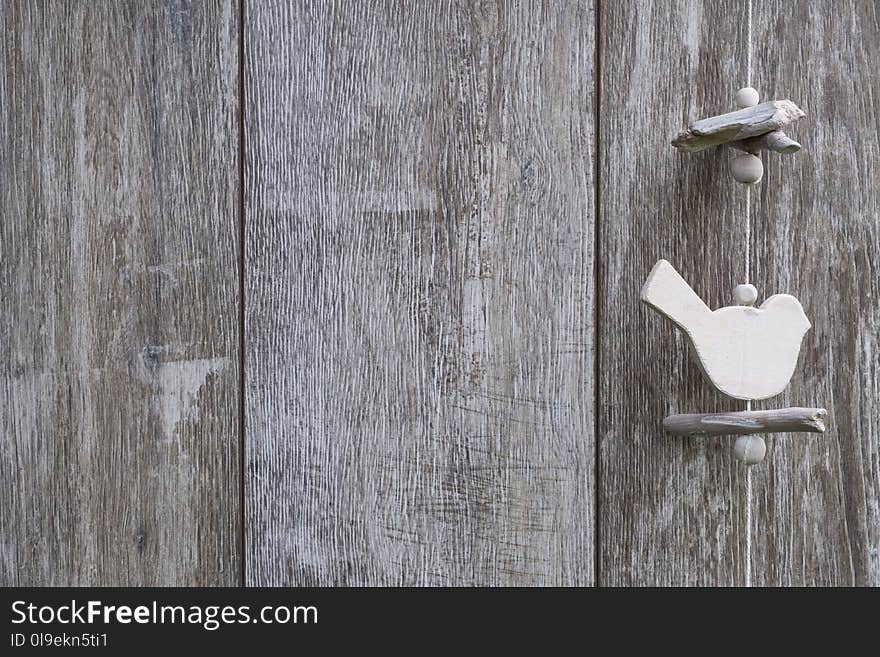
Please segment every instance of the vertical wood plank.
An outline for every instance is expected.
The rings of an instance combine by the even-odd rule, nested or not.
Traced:
[[[237,6],[233,1],[156,2],[4,2],[0,17],[0,177],[0,280],[3,302],[0,363],[0,583],[4,585],[231,585],[239,582],[237,233]]]
[[[352,2],[250,2],[246,16],[247,176],[246,298],[248,583],[258,585],[399,584],[591,584],[594,558],[593,325],[593,92],[594,16],[588,3]]]
[[[789,390],[778,398],[762,402],[761,407],[804,404],[829,408],[828,432],[820,436],[776,436],[769,438],[766,466],[755,470],[753,582],[763,585],[880,585],[880,297],[880,149],[877,142],[880,90],[876,46],[880,41],[880,7],[869,1],[791,3],[773,0],[754,4],[754,85],[764,97],[790,97],[808,112],[792,131],[805,148],[794,157],[765,157],[765,175],[755,207],[753,242],[755,283],[763,297],[780,290],[799,296],[813,325],[804,342],[799,365]]]
[[[661,420],[672,412],[709,412],[743,408],[713,390],[688,355],[686,342],[670,323],[639,303],[639,290],[658,258],[669,259],[712,308],[728,304],[745,268],[744,195],[729,176],[727,151],[716,149],[696,154],[677,153],[669,140],[691,120],[734,109],[733,94],[745,83],[746,3],[729,0],[678,0],[670,2],[600,2],[600,216],[599,335],[599,503],[600,531],[599,584],[604,585],[734,585],[744,583],[744,470],[732,459],[730,439],[696,440],[672,437],[662,431]]]

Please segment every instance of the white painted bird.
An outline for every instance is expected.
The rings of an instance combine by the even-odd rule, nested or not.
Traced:
[[[660,259],[653,268],[641,292],[641,300],[669,318],[686,333],[703,370],[714,386],[727,395],[737,399],[752,400],[769,398],[782,392],[788,384],[796,366],[803,336],[811,326],[799,301],[789,294],[777,294],[767,298],[759,308],[741,305],[720,308],[712,312],[668,261]]]

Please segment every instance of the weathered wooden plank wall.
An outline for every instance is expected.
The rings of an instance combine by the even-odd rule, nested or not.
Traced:
[[[746,77],[748,3],[735,0],[592,2],[263,1],[257,2],[38,3],[12,0],[0,11],[0,281],[4,313],[0,328],[0,584],[743,584],[746,580],[746,478],[724,439],[690,440],[663,435],[660,422],[667,413],[739,408],[710,389],[672,327],[638,304],[638,290],[656,258],[669,258],[712,306],[726,305],[745,272],[745,193],[729,177],[725,151],[678,155],[667,142],[691,118],[728,109]],[[753,83],[765,98],[790,97],[809,112],[791,131],[806,147],[796,157],[767,156],[765,179],[752,196],[751,278],[763,297],[784,290],[801,297],[813,323],[790,391],[758,406],[826,405],[832,413],[827,434],[770,437],[767,461],[753,470],[751,581],[761,585],[880,584],[880,150],[877,143],[880,78],[872,58],[880,33],[876,2],[754,2]]]
[[[593,297],[594,17],[591,3],[493,2],[340,2],[248,3],[246,25],[247,187],[246,293],[247,405],[247,582],[254,584],[588,584],[594,583]]]
[[[813,326],[802,347],[801,363],[788,392],[761,405],[826,405],[831,410],[828,433],[823,436],[781,436],[770,438],[766,466],[754,470],[754,585],[880,585],[880,196],[880,148],[876,139],[880,126],[880,73],[876,51],[880,42],[880,5],[871,1],[836,2],[828,0],[795,3],[763,0],[754,4],[754,83],[766,96],[790,96],[809,113],[793,131],[806,147],[795,158],[770,157],[755,209],[753,243],[755,284],[767,292],[792,290],[802,298]]]
[[[32,2],[4,1],[0,16],[0,219],[2,297],[0,371],[0,585],[99,584],[233,584],[239,582],[239,416],[237,183],[238,23],[235,2]]]

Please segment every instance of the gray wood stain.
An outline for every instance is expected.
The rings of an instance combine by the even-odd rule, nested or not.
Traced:
[[[755,3],[755,54],[761,64],[755,68],[754,83],[770,96],[784,88],[793,99],[801,99],[809,114],[790,131],[805,147],[796,157],[770,157],[755,206],[753,242],[755,284],[766,290],[801,290],[813,328],[805,337],[800,365],[789,389],[778,398],[761,402],[756,408],[791,405],[824,406],[830,409],[826,437],[778,436],[768,440],[767,468],[755,470],[753,584],[777,586],[845,585],[880,586],[880,196],[880,146],[877,141],[880,82],[876,49],[880,39],[880,7],[874,2],[791,3],[774,1]],[[777,31],[782,17],[796,29]]]
[[[238,417],[237,226],[237,19],[233,3],[35,3],[5,2],[0,13],[0,186],[2,300],[0,374],[0,581],[3,585],[232,584],[239,582]]]
[[[594,511],[593,374],[593,13],[589,6],[530,3],[424,3],[414,12],[407,3],[249,4],[247,24],[247,449],[248,581],[255,584],[592,584]]]
[[[673,149],[669,140],[693,120],[734,109],[733,94],[745,82],[746,3],[730,0],[706,3],[683,1],[663,3],[600,3],[602,69],[599,160],[603,163],[600,190],[599,391],[599,433],[600,583],[610,585],[735,585],[744,583],[744,470],[731,458],[732,439],[693,440],[663,433],[662,418],[674,413],[740,411],[744,404],[720,395],[705,381],[698,365],[689,358],[686,339],[639,302],[639,290],[655,262],[662,257],[670,261],[711,308],[729,305],[744,268],[744,192],[728,175],[724,150],[684,154]]]
[[[0,15],[0,290],[0,585],[97,584],[417,584],[737,585],[745,582],[745,475],[726,438],[688,439],[663,434],[661,420],[671,414],[742,410],[744,406],[713,391],[687,355],[683,338],[637,301],[641,285],[657,258],[668,258],[712,308],[728,305],[745,272],[745,193],[728,175],[729,150],[679,154],[668,141],[693,119],[735,109],[733,95],[746,79],[746,3],[733,0],[599,2],[239,2],[35,3],[11,0]],[[812,322],[790,390],[755,407],[828,407],[827,433],[770,436],[766,460],[753,470],[753,584],[880,584],[880,211],[876,140],[880,79],[869,49],[880,37],[876,6],[862,1],[755,2],[753,84],[764,99],[792,98],[808,115],[787,131],[805,147],[795,156],[764,155],[766,175],[753,194],[752,279],[762,298],[780,290],[799,296]]]

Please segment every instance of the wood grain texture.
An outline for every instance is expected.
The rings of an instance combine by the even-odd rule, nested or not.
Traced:
[[[4,309],[0,321],[0,575],[1,585],[235,584],[239,577],[237,274],[237,18],[235,2],[6,2],[0,12],[0,213],[0,281]]]
[[[681,414],[668,416],[663,422],[664,429],[672,434],[698,436],[727,435],[745,435],[776,432],[804,432],[821,433],[825,431],[826,409],[793,407],[760,411],[744,411],[707,414]]]
[[[752,154],[758,155],[762,150],[767,150],[782,154],[793,154],[801,150],[801,144],[792,139],[782,131],[776,130],[757,137],[732,142],[728,144],[731,147]]]
[[[757,406],[814,405],[829,409],[829,429],[823,436],[781,436],[770,439],[766,465],[754,470],[753,582],[757,585],[880,585],[880,285],[880,147],[877,142],[880,83],[876,47],[880,40],[880,6],[870,1],[792,3],[770,0],[755,3],[753,84],[764,97],[788,96],[804,108],[808,115],[791,130],[805,148],[795,157],[764,156],[766,171],[754,209],[753,280],[762,296],[769,290],[782,289],[800,297],[814,327],[805,338],[800,365],[787,393]]]
[[[510,2],[336,2],[249,2],[246,20],[247,173],[246,306],[247,390],[247,582],[256,585],[405,584],[592,584],[594,578],[593,305],[594,16],[588,3]]]
[[[789,100],[767,101],[755,106],[701,119],[689,124],[688,128],[677,135],[671,142],[674,147],[686,152],[697,152],[713,146],[754,138],[780,129],[804,116],[804,112]]]
[[[689,361],[686,339],[639,302],[639,291],[657,259],[667,258],[711,307],[728,306],[745,266],[744,193],[729,177],[726,151],[714,149],[692,154],[679,153],[669,143],[678,128],[700,117],[735,110],[734,93],[745,84],[746,4],[733,0],[684,0],[668,2],[600,2],[600,218],[598,311],[599,377],[599,584],[604,585],[732,585],[744,583],[744,470],[733,459],[730,439],[672,439],[662,431],[662,419],[671,413],[730,411],[730,402],[706,383],[698,365]]]

